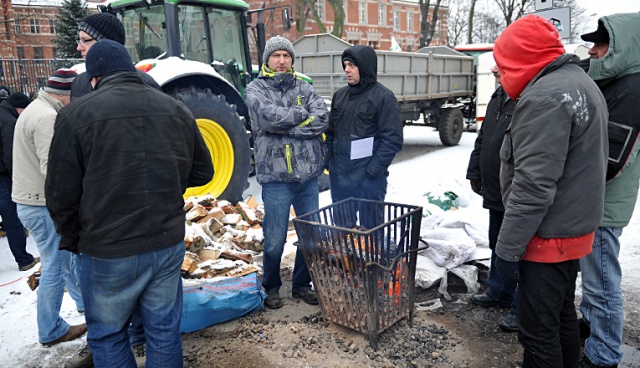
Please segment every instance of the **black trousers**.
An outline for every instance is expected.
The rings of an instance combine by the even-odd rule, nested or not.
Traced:
[[[575,303],[575,283],[579,267],[579,260],[572,260],[559,263],[541,263],[526,261],[520,261],[520,282],[518,286],[518,300],[519,340],[524,349],[523,368],[574,368],[578,367],[580,349],[580,343]]]

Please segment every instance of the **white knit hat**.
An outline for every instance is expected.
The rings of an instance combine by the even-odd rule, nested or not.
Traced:
[[[292,61],[292,66],[295,59],[294,50],[292,43],[287,39],[280,36],[276,36],[269,39],[266,44],[263,56],[263,62],[266,63],[273,52],[280,50],[286,51],[291,55]]]

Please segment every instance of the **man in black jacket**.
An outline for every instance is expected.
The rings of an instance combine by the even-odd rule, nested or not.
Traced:
[[[181,265],[185,253],[183,195],[187,187],[203,185],[211,180],[213,173],[211,157],[193,116],[183,104],[157,90],[147,87],[136,71],[124,46],[111,40],[102,40],[91,47],[87,57],[87,73],[96,91],[73,101],[58,113],[51,147],[45,190],[48,208],[62,238],[60,247],[81,252],[80,282],[88,325],[88,340],[96,367],[131,366],[136,363],[130,347],[126,327],[134,310],[139,308],[147,339],[147,365],[182,366],[182,344],[179,331],[182,302]]]
[[[515,300],[517,283],[501,277],[495,267],[496,255],[494,251],[504,215],[504,210],[499,178],[501,161],[499,153],[505,133],[510,123],[516,103],[508,97],[500,85],[492,96],[487,108],[486,114],[471,154],[466,177],[470,180],[472,190],[483,197],[483,207],[489,209],[489,246],[492,251],[490,268],[489,287],[485,293],[471,296],[471,302],[484,307],[503,306],[511,306],[511,311],[505,319],[499,322],[499,326],[504,330],[511,332],[518,331]],[[499,84],[500,74],[497,65],[491,69]]]
[[[329,127],[326,133],[331,184],[331,194],[333,203],[351,197],[382,201],[386,197],[388,169],[397,152],[401,150],[403,142],[403,129],[398,102],[393,93],[387,88],[377,81],[377,57],[375,52],[370,46],[356,45],[344,51],[342,55],[342,62],[348,85],[338,90],[333,96]],[[368,229],[380,224],[379,214],[369,213],[376,216],[362,215],[365,211],[361,211],[361,225]],[[350,227],[355,225],[355,213],[349,224],[342,224]]]
[[[18,92],[11,94],[4,100],[0,102],[0,214],[7,237],[10,249],[12,253],[20,271],[26,271],[32,268],[39,262],[39,258],[34,258],[26,249],[26,235],[24,227],[18,217],[16,205],[11,199],[12,187],[13,143],[14,131],[17,119],[19,115],[30,102],[29,98],[25,94]]]

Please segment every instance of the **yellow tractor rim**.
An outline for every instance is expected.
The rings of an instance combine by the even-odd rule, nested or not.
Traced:
[[[184,195],[185,199],[191,196],[201,196],[206,194],[210,194],[218,198],[228,186],[233,174],[234,168],[234,150],[232,142],[227,133],[218,123],[210,119],[198,118],[196,121],[202,135],[211,155],[213,165],[215,173],[212,181],[202,186],[188,188]]]

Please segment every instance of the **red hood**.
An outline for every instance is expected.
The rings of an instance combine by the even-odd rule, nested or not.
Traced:
[[[494,49],[494,57],[500,70],[502,86],[511,99],[516,100],[531,80],[545,67],[565,52],[564,46],[557,30],[551,22],[541,17],[534,15],[528,15],[517,20],[505,29],[495,42]]]

